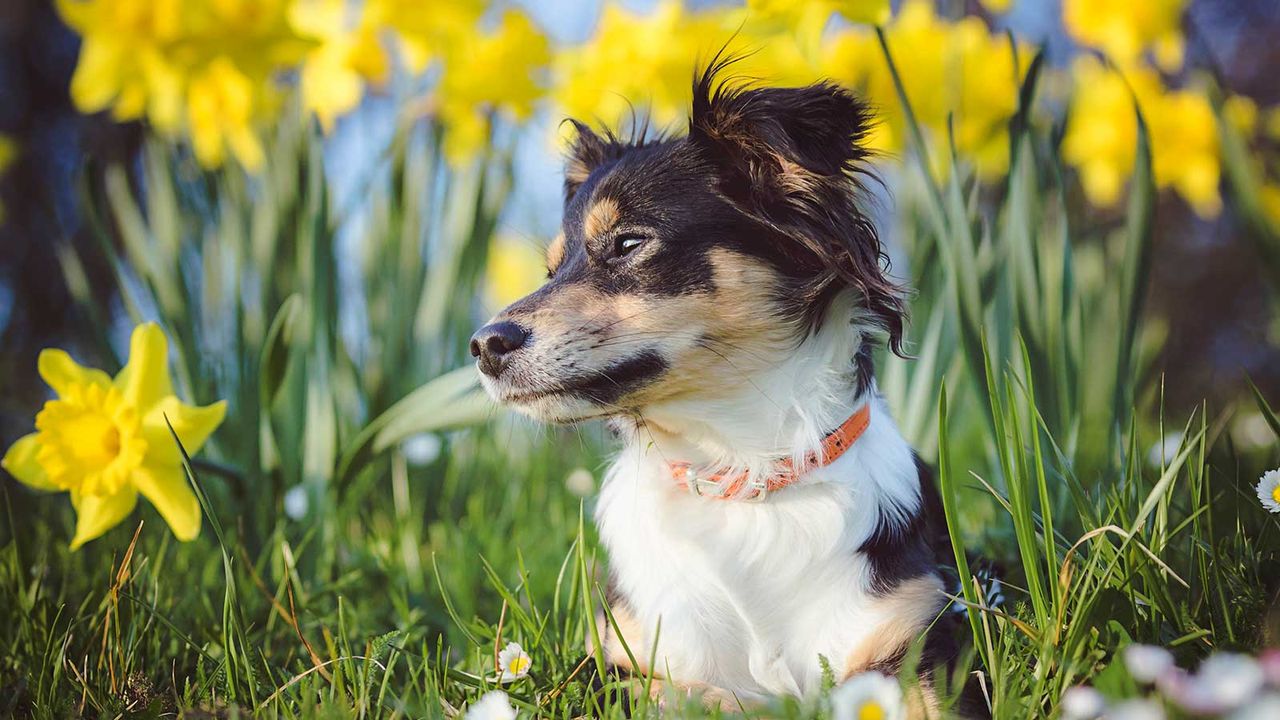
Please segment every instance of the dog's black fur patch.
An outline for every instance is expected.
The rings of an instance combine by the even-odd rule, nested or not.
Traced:
[[[657,379],[668,369],[668,364],[659,353],[652,351],[643,351],[632,356],[615,362],[571,387],[570,393],[604,405],[610,405],[623,396]]]
[[[884,516],[879,519],[874,533],[860,546],[859,551],[867,558],[872,570],[872,588],[876,593],[887,594],[903,582],[927,574],[940,575],[940,542],[948,542],[945,525],[938,527],[943,516],[941,501],[928,466],[916,454],[915,459],[921,504],[904,525]]]

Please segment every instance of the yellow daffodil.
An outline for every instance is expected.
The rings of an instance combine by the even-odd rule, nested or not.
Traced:
[[[0,133],[0,177],[2,177],[8,168],[14,161],[18,154],[18,148],[16,143],[9,137]],[[4,207],[0,203],[0,224],[4,223]]]
[[[448,158],[455,163],[467,161],[481,148],[488,134],[490,112],[504,113],[517,121],[527,119],[543,92],[544,81],[542,77],[551,55],[546,38],[526,15],[510,9],[502,16],[496,29],[488,33],[470,33],[460,38],[457,44],[449,48],[443,76],[437,89],[440,115],[446,126],[444,149]]]
[[[1095,205],[1110,207],[1119,201],[1126,179],[1132,170],[1137,139],[1137,127],[1133,109],[1133,99],[1123,77],[1110,71],[1101,63],[1091,58],[1081,58],[1073,67],[1076,89],[1067,122],[1067,130],[1062,147],[1064,160],[1079,171],[1086,197]],[[1133,77],[1135,91],[1140,85],[1144,91],[1151,77],[1143,72]]]
[[[58,396],[46,403],[36,418],[36,432],[20,438],[9,448],[0,465],[22,483],[42,491],[69,492],[77,514],[77,527],[71,545],[73,550],[108,531],[133,511],[139,492],[155,506],[177,537],[185,542],[198,536],[201,520],[200,507],[182,469],[180,452],[170,434],[167,419],[189,453],[195,453],[224,419],[225,400],[202,408],[184,404],[174,394],[167,366],[167,341],[158,326],[148,323],[133,330],[128,363],[114,379],[99,370],[80,366],[65,352],[54,348],[40,353],[37,370]]]
[[[146,120],[163,135],[170,138],[190,137],[197,159],[208,168],[219,167],[232,154],[250,170],[261,165],[261,149],[251,129],[264,121],[267,107],[281,105],[264,101],[275,92],[275,78],[284,69],[295,67],[318,40],[299,35],[287,24],[286,11],[292,0],[59,0],[58,9],[65,21],[83,37],[80,54],[71,85],[71,99],[82,112],[108,111],[118,120]]]
[[[0,175],[4,172],[17,156],[17,146],[14,140],[10,137],[0,133]]]
[[[1176,70],[1182,65],[1183,43],[1180,32],[1181,16],[1188,0],[1144,0],[1137,2],[1118,2],[1114,0],[1063,0],[1063,20],[1068,33],[1081,44],[1101,50],[1114,61],[1125,66],[1132,65],[1145,51],[1152,50],[1158,65],[1164,70],[1171,72]]]
[[[814,11],[825,16],[823,22],[833,13],[838,13],[852,22],[872,24],[882,24],[888,21],[891,11],[889,0],[819,0],[815,2],[797,2],[793,0],[747,0],[746,5],[750,12],[769,18],[789,18],[796,22],[800,22]]]
[[[1162,188],[1171,188],[1184,198],[1196,214],[1204,218],[1216,217],[1221,211],[1222,203],[1219,191],[1220,177],[1220,153],[1218,123],[1211,104],[1204,95],[1188,90],[1169,90],[1151,104],[1148,120],[1151,128],[1153,155],[1153,170],[1157,185]]]
[[[180,85],[175,70],[165,58],[162,49],[182,36],[182,10],[180,0],[120,0],[114,3],[103,0],[60,0],[58,8],[66,22],[84,37],[81,52],[71,84],[71,96],[77,107],[86,112],[97,112],[110,108],[117,119],[126,120],[139,119],[149,112],[155,113],[158,126],[173,127]]]
[[[1268,183],[1260,187],[1259,194],[1263,212],[1276,229],[1280,229],[1280,184]]]
[[[1079,171],[1085,194],[1091,203],[1103,207],[1115,206],[1133,169],[1137,139],[1137,123],[1133,107],[1135,96],[1148,125],[1156,186],[1176,190],[1201,217],[1215,217],[1222,207],[1219,192],[1220,162],[1216,118],[1206,97],[1187,90],[1164,90],[1155,71],[1139,66],[1127,69],[1121,75],[1093,57],[1080,57],[1073,66],[1075,90],[1062,147],[1064,160]]]
[[[1247,96],[1239,95],[1231,95],[1223,103],[1223,115],[1232,126],[1240,133],[1247,136],[1252,135],[1258,127],[1259,112],[1256,102]]]
[[[1280,106],[1274,106],[1265,111],[1263,122],[1263,130],[1268,137],[1273,140],[1280,140]]]
[[[884,24],[889,20],[891,12],[889,0],[829,0],[831,6],[841,15],[852,22],[872,24]]]
[[[189,119],[192,144],[198,160],[207,167],[216,167],[224,163],[228,147],[246,169],[253,171],[261,167],[265,154],[253,126],[255,107],[255,88],[252,80],[241,72],[227,57],[219,56],[190,81],[187,110]]]
[[[1025,68],[1016,66],[1014,52],[1005,36],[991,33],[980,19],[970,16],[954,22],[938,17],[930,1],[907,0],[884,31],[907,96],[933,150],[934,174],[945,178],[949,168],[948,119],[953,121],[958,154],[972,162],[980,179],[993,180],[1004,174],[1008,160],[1007,122],[1016,110],[1019,84]],[[862,27],[839,31],[828,44],[822,61],[824,74],[862,93],[880,106],[884,119],[875,129],[869,143],[877,150],[900,151],[906,131],[904,114],[890,72],[875,35]],[[1020,47],[1022,58],[1032,53]]]
[[[990,12],[998,14],[1002,14],[1009,11],[1013,4],[1013,0],[980,0],[981,5]]]
[[[390,60],[378,37],[377,27],[372,24],[368,11],[364,9],[354,21],[350,21],[350,5],[343,0],[298,0],[290,7],[290,22],[298,34],[316,39],[318,45],[308,53],[300,69],[300,87],[304,107],[315,114],[326,132],[331,130],[337,117],[355,108],[362,98],[366,81],[380,84],[386,81],[390,70]]]
[[[738,58],[726,75],[777,85],[800,85],[819,79],[816,47],[822,28],[838,6],[860,3],[791,4],[766,0],[744,8],[719,8],[691,11],[676,0],[662,0],[646,13],[633,12],[616,3],[605,4],[593,35],[587,42],[561,49],[556,55],[554,97],[563,115],[616,127],[628,125],[634,113],[659,129],[671,129],[681,124],[690,104],[693,71],[720,50]]]
[[[367,0],[366,12],[375,26],[387,26],[394,30],[399,40],[400,49],[410,70],[415,73],[423,72],[431,62],[462,38],[477,32],[487,4],[482,0],[380,0]]]
[[[955,142],[958,150],[969,156],[979,177],[987,181],[993,181],[1003,176],[1007,168],[1009,143],[1006,128],[1009,120],[1017,110],[1018,91],[1026,65],[1018,67],[1013,48],[1005,36],[991,33],[980,19],[970,16],[956,23],[952,32],[953,50],[957,55],[951,68],[957,89],[953,102]],[[1017,49],[1025,64],[1032,54],[1025,45]],[[939,137],[945,125],[945,118],[938,121]]]
[[[1007,122],[1016,109],[1018,87],[1031,50],[1014,47],[977,17],[942,18],[930,0],[903,0],[895,17],[887,0],[748,0],[746,7],[691,9],[679,0],[660,0],[648,12],[634,12],[615,2],[606,3],[590,40],[551,52],[547,39],[527,16],[514,9],[488,14],[485,0],[278,0],[57,0],[60,14],[83,38],[71,91],[74,102],[84,112],[110,111],[118,120],[144,119],[164,137],[189,140],[200,164],[215,169],[232,157],[252,172],[266,161],[259,134],[285,106],[280,91],[294,87],[325,130],[361,102],[367,85],[387,80],[392,60],[382,39],[397,40],[401,57],[412,72],[438,70],[429,106],[445,127],[444,150],[452,163],[466,162],[488,143],[494,117],[523,122],[548,91],[561,114],[618,127],[636,110],[657,128],[677,128],[687,111],[692,70],[732,39],[727,51],[744,55],[730,73],[776,85],[799,85],[827,76],[866,95],[882,113],[868,143],[875,149],[897,153],[905,144],[905,123],[892,78],[869,23],[883,26],[908,96],[932,151],[936,176],[949,172],[949,122],[959,156],[986,182],[1000,178],[1008,166]],[[1220,162],[1214,113],[1201,93],[1168,89],[1143,61],[1150,56],[1165,70],[1181,66],[1180,19],[1188,0],[1125,3],[1108,0],[1063,0],[1064,25],[1078,43],[1104,51],[1124,71],[1123,79],[1089,57],[1078,62],[1064,154],[1078,170],[1090,201],[1113,206],[1132,170],[1135,130],[1125,81],[1134,86],[1150,126],[1157,184],[1177,191],[1202,217],[1218,214]],[[1258,111],[1247,98],[1231,97],[1225,116],[1242,131],[1280,136],[1280,110]],[[1005,12],[1012,0],[982,0],[990,12]]]
[[[793,0],[748,0],[746,4],[748,12],[747,23],[776,23],[796,37],[808,56],[814,56],[822,43],[824,32],[833,14],[838,14],[850,22],[873,25],[883,25],[890,19],[891,11],[889,0],[818,0],[810,2],[797,2]]]
[[[700,56],[687,30],[696,20],[675,0],[664,0],[648,13],[632,12],[615,3],[605,4],[592,39],[583,44],[563,49],[556,58],[556,99],[566,115],[594,122],[598,121],[613,125],[627,118],[634,107],[647,111],[655,126],[662,127],[673,122],[685,112],[695,58]],[[715,34],[702,38],[707,43],[715,42]]]

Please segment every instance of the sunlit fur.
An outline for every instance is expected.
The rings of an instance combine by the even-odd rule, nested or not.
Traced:
[[[604,651],[617,668],[645,671],[725,705],[778,694],[804,695],[819,688],[824,657],[841,677],[871,668],[892,673],[946,604],[935,556],[936,496],[928,478],[874,388],[869,352],[879,342],[898,350],[903,324],[899,292],[884,272],[878,238],[863,212],[859,183],[870,114],[858,100],[829,84],[790,89],[728,87],[714,83],[720,62],[697,79],[689,136],[625,141],[576,123],[579,135],[567,166],[563,231],[548,248],[548,283],[504,310],[473,340],[473,354],[490,353],[489,327],[520,327],[518,346],[482,358],[483,382],[494,398],[536,419],[557,424],[605,418],[624,445],[608,472],[595,514],[610,559],[611,607],[631,652],[605,622]],[[797,463],[865,403],[871,407],[869,428],[841,457],[760,498],[758,491],[784,458]],[[676,486],[669,461],[749,477],[738,498],[704,498]],[[927,652],[925,666],[946,656]]]

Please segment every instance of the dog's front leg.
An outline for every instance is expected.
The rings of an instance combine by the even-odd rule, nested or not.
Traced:
[[[649,654],[643,640],[643,632],[639,622],[624,604],[619,603],[609,608],[617,628],[602,611],[596,615],[596,626],[601,629],[601,641],[605,662],[610,670],[616,670],[618,675],[630,675],[631,692],[643,694],[647,690],[649,698],[663,709],[670,703],[695,698],[708,710],[718,708],[727,712],[747,710],[751,705],[728,690],[704,683],[672,680],[648,667]],[[594,654],[595,646],[593,638],[587,638],[588,654]]]

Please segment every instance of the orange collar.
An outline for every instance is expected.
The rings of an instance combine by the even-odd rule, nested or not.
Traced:
[[[800,469],[795,468],[791,458],[779,461],[777,471],[767,479],[763,488],[758,488],[744,499],[762,499],[766,494],[786,487],[794,483],[807,471],[828,465],[840,457],[856,442],[869,426],[870,418],[870,404],[865,404],[838,428],[823,439],[819,452],[809,453]],[[748,475],[744,472],[734,476],[728,476],[722,473],[703,475],[693,472],[690,462],[668,462],[669,468],[678,487],[702,496],[704,487],[710,486],[718,491],[704,496],[719,499],[735,498],[748,480]]]

